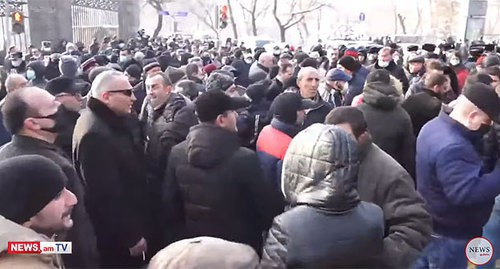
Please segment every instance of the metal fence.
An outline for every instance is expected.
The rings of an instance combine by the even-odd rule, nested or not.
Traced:
[[[91,44],[94,38],[101,40],[106,36],[118,35],[119,25],[118,11],[98,9],[84,6],[73,5],[71,9],[73,25],[73,42],[82,42],[87,45]]]
[[[21,4],[16,4],[17,1],[10,1],[11,5],[9,9],[6,8],[7,3],[3,0],[0,0],[0,34],[2,37],[0,40],[0,50],[7,50],[9,47],[14,46],[26,53],[28,47],[31,42],[29,32],[30,34],[30,25],[29,14],[28,10],[27,5]],[[25,32],[21,34],[16,34],[12,32],[12,19],[11,14],[7,14],[8,9],[11,13],[15,11],[19,11],[22,12],[24,16],[24,20]]]

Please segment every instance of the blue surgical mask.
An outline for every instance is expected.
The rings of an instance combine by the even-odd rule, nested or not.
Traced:
[[[34,71],[30,69],[31,70],[27,70],[26,73],[26,78],[29,80],[35,79],[36,77],[36,75]]]

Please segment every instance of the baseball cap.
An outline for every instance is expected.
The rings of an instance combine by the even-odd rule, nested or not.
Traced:
[[[250,102],[246,98],[242,97],[231,97],[226,94],[220,90],[213,90],[205,93],[200,96],[195,100],[196,112],[198,117],[201,122],[208,122],[213,121],[220,115],[227,111],[236,110],[250,106]]]
[[[492,87],[478,82],[472,82],[474,83],[467,84],[464,89],[462,94],[471,102],[488,115],[491,120],[497,123],[500,123],[499,114],[500,116],[500,99]]]
[[[327,80],[330,81],[349,81],[351,80],[351,76],[348,75],[348,74],[341,70],[337,68],[336,68],[329,70],[326,76]]]

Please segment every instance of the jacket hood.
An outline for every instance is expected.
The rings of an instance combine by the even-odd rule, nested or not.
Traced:
[[[284,158],[282,174],[282,190],[288,202],[293,206],[304,204],[317,208],[339,213],[346,212],[357,206],[361,202],[356,189],[358,169],[358,152],[356,143],[349,134],[334,125],[315,124],[296,135],[290,145]]]
[[[29,63],[27,67],[32,69],[35,73],[37,78],[42,78],[45,74],[45,67],[43,62],[41,61],[35,61],[30,63]]]
[[[203,168],[211,168],[231,157],[240,147],[239,140],[236,132],[232,132],[230,131],[212,124],[202,123],[191,128],[187,138],[188,142],[188,162],[196,167]]]
[[[366,85],[363,92],[363,102],[384,110],[393,110],[397,105],[400,101],[402,97],[396,87],[392,84],[388,84],[380,82],[371,82]]]
[[[0,216],[0,259],[4,258],[3,255],[7,251],[8,247],[8,242],[15,241],[35,242],[46,241],[53,241],[53,240],[44,235],[38,233],[31,229],[25,227],[6,219],[2,216]],[[46,255],[34,254],[32,255],[20,255],[15,257],[19,259],[24,258],[28,258],[35,259],[34,263],[30,264],[34,266],[38,264],[46,264],[48,269],[50,266],[62,267],[62,262],[59,256],[55,255]],[[11,264],[15,266],[14,261]]]

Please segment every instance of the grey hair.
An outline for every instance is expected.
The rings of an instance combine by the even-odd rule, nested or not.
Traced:
[[[118,71],[112,70],[107,70],[98,75],[93,82],[91,87],[90,94],[91,92],[91,97],[99,99],[103,93],[109,91],[110,86],[115,83],[115,79],[121,77],[127,78],[124,74]]]
[[[298,73],[297,78],[297,82],[301,80],[305,75],[307,73],[313,71],[317,72],[319,74],[318,70],[316,68],[312,67],[303,67],[303,69],[302,67]]]
[[[9,74],[5,82],[5,86],[7,91],[7,93],[9,93],[17,89],[18,84],[20,80],[26,81],[26,79],[23,75],[17,74]]]

